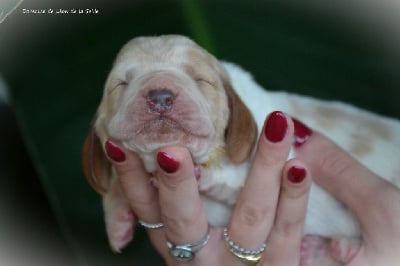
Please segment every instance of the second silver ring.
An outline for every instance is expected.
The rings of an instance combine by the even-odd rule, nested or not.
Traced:
[[[164,225],[163,223],[153,223],[155,224],[145,222],[141,220],[138,221],[140,225],[147,229],[159,229],[165,226]]]

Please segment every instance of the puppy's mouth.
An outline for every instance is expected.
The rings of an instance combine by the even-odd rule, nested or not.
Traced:
[[[135,136],[138,137],[143,136],[149,141],[166,142],[175,141],[188,141],[192,138],[206,138],[207,134],[201,133],[201,125],[197,123],[181,121],[183,119],[177,119],[172,116],[163,115],[159,115],[159,116],[144,122],[142,127],[135,132]]]
[[[148,122],[149,123],[145,123],[143,129],[138,132],[139,134],[143,133],[141,131],[147,132],[147,133],[152,131],[154,130],[161,134],[168,134],[172,132],[177,130],[180,131],[186,131],[184,127],[183,127],[175,120],[163,115],[162,115],[157,118]]]
[[[183,134],[187,136],[193,136],[201,138],[206,137],[206,135],[198,135],[193,132],[193,129],[186,127],[178,120],[168,116],[164,115],[160,115],[154,119],[148,121],[144,123],[142,128],[135,132],[135,135],[148,135],[148,136],[152,135],[157,138],[154,140],[161,141],[164,139],[173,139],[177,137],[177,135]]]

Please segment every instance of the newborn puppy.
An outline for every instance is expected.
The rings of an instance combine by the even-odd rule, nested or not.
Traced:
[[[135,221],[128,203],[119,186],[118,178],[112,170],[104,152],[105,143],[108,139],[117,140],[126,148],[137,153],[142,160],[147,171],[152,174],[157,169],[156,154],[159,148],[174,144],[184,145],[190,152],[196,167],[200,170],[199,189],[211,225],[220,226],[227,224],[238,193],[247,175],[256,141],[267,114],[276,110],[281,110],[328,136],[377,174],[399,185],[400,131],[400,121],[379,116],[339,102],[328,102],[283,92],[269,92],[260,87],[249,74],[236,65],[221,62],[189,39],[183,36],[169,35],[168,36],[135,38],[124,46],[118,55],[106,82],[103,98],[98,109],[93,128],[85,142],[83,162],[87,179],[97,192],[103,195],[103,201],[107,231],[112,249],[119,251],[131,240]],[[360,235],[358,224],[347,210],[331,196],[314,184],[310,196],[305,228],[305,233],[330,237],[340,235],[355,237]],[[307,264],[323,265],[314,261]]]

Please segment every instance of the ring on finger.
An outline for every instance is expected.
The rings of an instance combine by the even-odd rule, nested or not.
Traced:
[[[153,223],[155,224],[145,222],[141,220],[138,221],[140,225],[147,229],[159,229],[163,227],[165,225],[162,223]]]
[[[200,240],[194,243],[188,244],[177,245],[173,243],[167,239],[166,243],[168,248],[169,248],[169,254],[176,260],[182,262],[187,262],[193,260],[194,257],[196,252],[200,251],[208,242],[210,238],[210,228],[208,225],[207,232],[204,237]]]
[[[262,257],[262,255],[266,248],[266,244],[265,243],[261,245],[258,249],[252,250],[246,249],[241,247],[230,238],[227,227],[226,229],[225,227],[223,233],[227,245],[229,250],[234,256],[238,258],[246,265],[250,266],[254,266],[258,264]]]

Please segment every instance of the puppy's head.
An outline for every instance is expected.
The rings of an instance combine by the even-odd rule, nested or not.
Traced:
[[[232,88],[229,77],[221,64],[211,55],[188,38],[181,36],[170,35],[157,37],[141,37],[133,39],[122,48],[107,79],[102,100],[98,110],[93,132],[89,135],[85,147],[84,164],[91,169],[86,169],[86,174],[97,191],[102,190],[95,186],[107,187],[106,182],[92,179],[103,175],[102,167],[94,167],[93,164],[99,164],[99,155],[94,151],[103,152],[97,146],[103,147],[107,139],[116,140],[126,148],[136,152],[141,156],[148,171],[154,171],[156,167],[154,154],[161,147],[172,145],[182,145],[188,148],[195,163],[200,164],[206,163],[218,149],[224,148],[230,160],[235,163],[241,163],[249,157],[257,137],[257,127],[251,114]]]

